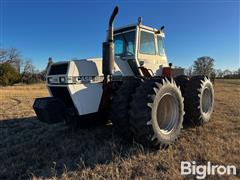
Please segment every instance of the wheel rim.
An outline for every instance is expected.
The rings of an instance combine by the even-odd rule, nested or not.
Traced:
[[[171,133],[173,129],[175,129],[179,115],[179,104],[175,97],[172,95],[168,93],[167,93],[163,95],[160,100],[157,109],[157,117],[158,125],[162,134],[167,134]]]
[[[202,96],[202,110],[204,113],[208,113],[210,110],[212,106],[212,94],[209,88],[205,88],[203,91]]]

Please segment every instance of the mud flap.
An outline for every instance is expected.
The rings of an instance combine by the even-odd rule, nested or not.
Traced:
[[[57,98],[53,97],[47,97],[43,98],[37,98],[34,103],[33,106],[33,108],[39,120],[46,123],[51,124],[65,121],[66,115],[66,107],[63,101]]]

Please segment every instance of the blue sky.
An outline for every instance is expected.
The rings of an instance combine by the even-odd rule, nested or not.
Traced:
[[[208,55],[215,58],[215,68],[229,69],[233,70],[239,68],[240,59],[239,55],[240,47],[239,48],[240,5],[239,1],[223,1],[219,0],[213,1],[178,1],[174,0],[170,1],[110,1],[93,1],[61,0],[0,0],[0,21],[0,48],[7,48],[14,47],[20,50],[23,57],[31,59],[38,69],[43,69],[46,65],[49,56],[53,57],[54,61],[63,60],[68,60],[72,58],[79,58],[96,57],[101,56],[101,45],[106,36],[106,30],[109,16],[115,5],[119,6],[120,10],[115,22],[115,28],[128,24],[136,23],[139,16],[143,16],[143,24],[158,28],[164,25],[166,36],[165,42],[167,55],[170,62],[177,66],[189,67],[197,57]]]

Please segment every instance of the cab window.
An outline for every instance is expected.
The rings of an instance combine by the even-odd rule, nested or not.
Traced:
[[[159,55],[165,55],[164,43],[163,42],[163,37],[159,36],[157,37],[158,49]]]
[[[115,56],[133,56],[135,52],[135,31],[131,31],[131,32],[122,33],[114,36],[114,44],[115,52]]]
[[[143,31],[141,31],[140,47],[140,53],[145,54],[154,55],[156,54],[155,43],[154,38],[154,34]]]

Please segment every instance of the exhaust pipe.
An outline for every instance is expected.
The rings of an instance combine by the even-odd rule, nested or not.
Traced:
[[[107,40],[109,42],[113,42],[113,22],[118,12],[118,8],[119,10],[118,6],[116,6],[113,11],[109,21],[108,33]]]
[[[107,36],[106,42],[103,42],[102,51],[103,49],[102,53],[103,57],[102,66],[104,77],[104,83],[107,83],[108,81],[108,76],[111,76],[113,71],[114,65],[114,53],[113,32],[114,34],[113,22],[118,12],[118,6],[116,6],[113,11],[111,16],[109,20],[109,24]]]

